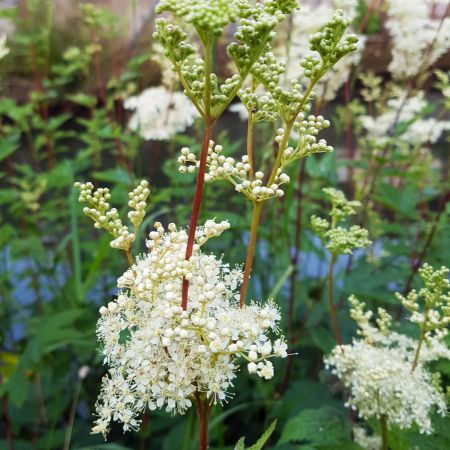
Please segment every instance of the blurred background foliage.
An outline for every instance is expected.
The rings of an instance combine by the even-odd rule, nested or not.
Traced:
[[[0,448],[21,450],[36,449],[196,449],[195,411],[175,417],[156,411],[144,417],[141,432],[125,435],[113,428],[108,444],[90,433],[93,407],[105,369],[96,350],[95,326],[99,307],[114,298],[116,276],[126,269],[126,261],[110,248],[108,237],[94,230],[83,214],[72,186],[75,180],[91,180],[97,185],[111,187],[114,206],[126,204],[128,191],[141,177],[151,180],[151,204],[143,226],[148,231],[155,220],[188,224],[195,177],[178,173],[176,155],[183,145],[199,151],[200,123],[167,141],[145,141],[127,126],[130,114],[123,106],[124,99],[160,82],[162,69],[155,58],[151,40],[155,2],[62,2],[55,0],[4,1],[0,13],[7,35],[8,54],[0,62],[0,349],[1,405]],[[364,53],[332,100],[317,97],[316,108],[333,122],[327,138],[336,152],[307,159],[298,167],[290,167],[291,183],[284,198],[265,209],[250,290],[252,299],[275,297],[283,311],[283,324],[294,356],[278,364],[275,379],[269,383],[241,374],[233,397],[226,406],[214,408],[210,426],[212,448],[229,449],[243,434],[252,444],[275,417],[279,423],[267,447],[279,449],[358,449],[351,436],[356,417],[343,408],[341,386],[323,369],[322,358],[335,344],[328,318],[324,285],[328,255],[310,230],[311,214],[325,215],[329,207],[321,188],[335,185],[363,203],[362,211],[352,222],[369,228],[374,245],[367,251],[337,259],[334,292],[339,301],[338,318],[345,342],[349,342],[356,329],[349,317],[346,299],[351,292],[375,307],[384,306],[401,318],[404,313],[392,292],[405,292],[416,286],[416,271],[423,262],[438,266],[449,262],[450,250],[448,133],[415,146],[401,136],[421,117],[448,118],[448,53],[419,78],[407,80],[406,90],[423,90],[426,106],[414,118],[394,121],[389,142],[372,139],[362,124],[361,116],[378,116],[388,109],[389,96],[400,87],[388,71],[390,40],[385,26],[386,10],[381,2],[360,0],[353,28],[366,36]],[[250,209],[225,183],[206,186],[203,218],[229,219],[233,228],[207,247],[218,255],[224,251],[230,264],[241,264],[245,257]],[[436,435],[426,439],[413,432],[391,432],[391,449],[450,449],[450,420],[435,419]],[[231,154],[242,154],[246,123],[228,111],[215,138]],[[276,124],[261,123],[254,139],[262,168],[275,152],[268,138]],[[227,75],[221,63],[225,46],[219,45],[215,59],[220,75]],[[439,363],[446,386],[450,377],[450,362]],[[289,28],[278,35],[283,45],[288,45]],[[322,2],[302,2],[318,8]],[[438,66],[442,71],[439,78],[433,72]]]

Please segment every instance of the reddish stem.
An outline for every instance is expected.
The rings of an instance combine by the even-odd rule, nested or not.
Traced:
[[[9,412],[9,408],[8,399],[6,395],[2,397],[3,409],[3,414],[5,430],[6,439],[8,447],[7,446],[8,450],[14,450],[14,445],[12,427],[11,420]]]
[[[197,411],[199,430],[199,450],[208,450],[208,431],[209,407],[206,401],[202,397],[200,393],[196,391],[195,395]]]
[[[204,131],[200,157],[200,161],[196,185],[196,188],[192,206],[192,211],[190,221],[187,245],[186,248],[185,259],[189,260],[192,255],[195,238],[195,234],[198,222],[199,214],[203,196],[203,190],[206,167],[206,163],[208,151],[214,125],[214,121],[210,120],[206,122]],[[182,300],[181,305],[184,311],[187,309],[189,282],[186,278],[183,278],[182,287]]]

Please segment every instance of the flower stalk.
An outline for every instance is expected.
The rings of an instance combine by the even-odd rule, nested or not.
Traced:
[[[333,331],[336,341],[339,346],[342,346],[342,339],[336,315],[336,312],[334,304],[333,287],[334,289],[334,266],[336,259],[336,255],[331,255],[328,272],[327,279],[327,294],[330,317],[331,322]]]
[[[211,72],[212,48],[212,43],[210,39],[206,39],[205,46],[205,83],[204,106],[204,113],[205,125],[200,156],[200,161],[196,184],[196,189],[192,205],[192,209],[189,227],[188,241],[186,247],[185,259],[189,260],[192,255],[195,238],[195,232],[197,227],[199,216],[203,195],[203,190],[205,178],[207,156],[210,142],[215,121],[211,116]],[[183,310],[187,310],[189,282],[186,278],[183,278],[182,287],[182,296],[181,305]]]
[[[251,223],[251,227],[249,239],[249,243],[247,249],[247,254],[245,263],[244,274],[243,280],[240,292],[240,307],[242,308],[245,303],[249,280],[253,264],[257,235],[259,226],[262,203],[255,201],[253,204],[252,218]]]

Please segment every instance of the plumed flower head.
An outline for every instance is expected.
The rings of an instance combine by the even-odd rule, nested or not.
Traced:
[[[138,415],[147,407],[151,410],[164,407],[168,412],[183,413],[188,409],[196,392],[202,392],[213,403],[226,401],[241,360],[248,362],[248,371],[268,380],[273,377],[273,365],[268,359],[275,356],[286,357],[286,344],[282,338],[272,342],[268,335],[278,331],[277,323],[280,319],[278,308],[271,300],[263,305],[255,303],[239,308],[237,289],[242,279],[241,270],[231,268],[220,259],[201,252],[201,245],[209,238],[220,234],[230,226],[227,222],[208,221],[197,229],[193,256],[186,262],[185,257],[187,234],[185,230],[179,230],[171,223],[166,231],[158,222],[147,243],[148,253],[137,258],[134,264],[117,282],[121,290],[116,300],[101,308],[97,331],[109,372],[105,377],[97,407],[98,419],[93,431],[107,433],[110,421],[122,421],[124,430],[139,428]],[[183,276],[190,282],[187,310],[181,308],[181,293]]]

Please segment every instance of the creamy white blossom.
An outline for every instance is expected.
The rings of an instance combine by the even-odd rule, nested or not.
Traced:
[[[441,19],[433,19],[430,15],[430,10],[433,3],[448,3],[443,1],[425,0],[388,0],[388,18],[386,24],[392,39],[392,59],[389,65],[389,69],[393,76],[400,79],[413,77],[430,66],[443,54],[450,48],[450,18],[445,18],[441,26]]]
[[[191,126],[199,115],[197,111],[190,101],[183,93],[169,90],[163,86],[159,86],[146,89],[138,96],[129,97],[124,103],[125,108],[134,111],[129,121],[128,125],[131,130],[138,131],[145,140],[165,140],[169,139],[176,134],[184,131],[187,127]]]
[[[433,430],[430,417],[433,411],[443,416],[446,412],[445,396],[440,386],[439,374],[434,374],[427,368],[426,363],[441,358],[450,358],[450,351],[442,341],[444,333],[432,336],[422,348],[415,368],[413,362],[418,344],[417,340],[390,330],[391,318],[387,312],[380,308],[378,312],[377,327],[370,323],[374,313],[364,310],[363,304],[351,297],[352,309],[352,317],[358,322],[360,338],[353,339],[351,344],[336,347],[325,360],[326,367],[339,377],[351,393],[345,405],[358,411],[359,416],[365,419],[385,417],[389,425],[395,425],[402,429],[410,429],[415,423],[421,433],[430,434]]]
[[[9,54],[10,49],[7,46],[7,35],[5,34],[0,34],[0,59],[2,59],[8,54]]]
[[[168,412],[183,413],[191,406],[195,392],[204,393],[211,403],[224,402],[232,395],[230,391],[241,362],[246,362],[248,371],[268,380],[274,376],[274,369],[269,357],[287,357],[287,346],[283,337],[271,340],[270,335],[277,334],[280,314],[276,305],[271,301],[261,304],[255,302],[240,308],[238,287],[242,279],[241,270],[231,268],[220,259],[201,252],[199,247],[211,237],[219,235],[230,226],[226,221],[218,223],[211,220],[197,230],[193,256],[186,262],[185,253],[188,234],[183,230],[178,230],[174,224],[169,224],[167,231],[157,222],[147,241],[148,253],[138,257],[132,267],[119,278],[118,286],[121,290],[116,300],[101,308],[97,331],[105,361],[110,368],[103,380],[101,393],[97,405],[98,417],[92,432],[107,433],[111,421],[123,422],[124,431],[139,428],[139,414],[145,409],[165,408]],[[181,293],[183,276],[190,282],[186,311],[181,308]]]
[[[361,447],[365,450],[378,450],[381,448],[382,442],[381,436],[377,435],[369,435],[363,427],[355,425],[353,428],[353,433],[354,441]]]
[[[366,115],[360,118],[361,123],[367,134],[368,138],[382,144],[392,137],[395,126],[401,123],[410,123],[401,134],[396,136],[396,140],[400,140],[411,145],[421,145],[429,142],[434,143],[439,139],[443,132],[450,129],[450,121],[444,121],[429,117],[425,119],[421,117],[428,104],[423,91],[419,91],[415,95],[411,96],[406,91],[402,91],[395,97],[388,100],[386,110],[381,114],[375,117]]]

